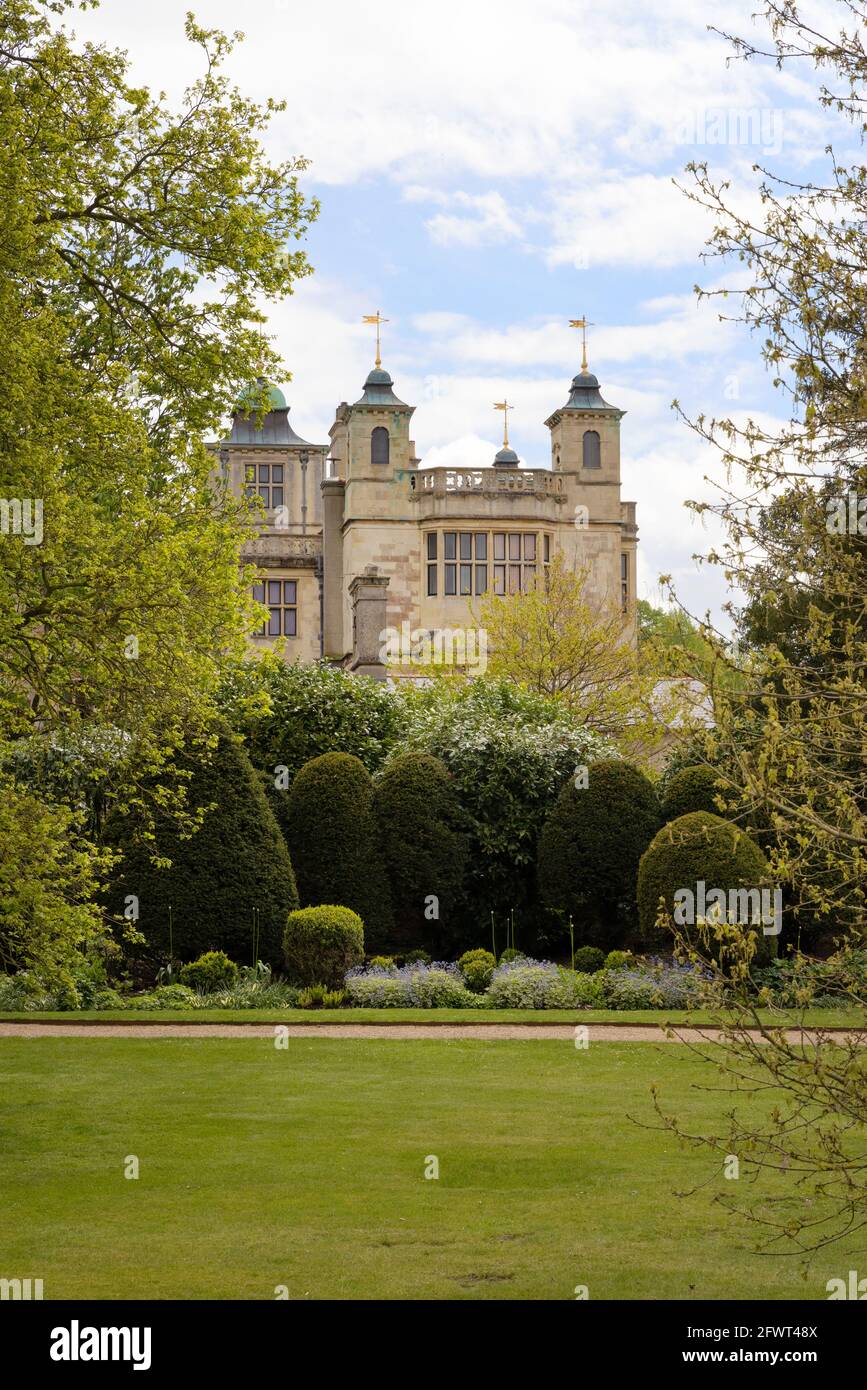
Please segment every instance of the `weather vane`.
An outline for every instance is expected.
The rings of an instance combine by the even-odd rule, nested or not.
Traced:
[[[494,408],[504,412],[504,432],[503,447],[509,447],[508,430],[508,414],[509,410],[515,407],[505,399],[500,403],[494,403]]]
[[[376,325],[376,352],[375,365],[377,369],[381,368],[381,355],[380,328],[381,324],[390,322],[383,317],[378,309],[376,314],[363,316],[363,323]]]
[[[580,328],[582,331],[582,372],[588,372],[586,331],[588,327],[595,325],[585,317],[580,318],[569,321],[569,325],[574,328]]]

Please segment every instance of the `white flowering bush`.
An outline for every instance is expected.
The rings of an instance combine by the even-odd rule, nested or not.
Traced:
[[[487,995],[489,1006],[497,1008],[548,1009],[566,1009],[598,1006],[603,1003],[602,985],[596,976],[563,969],[552,963],[523,958],[501,964],[494,973]]]

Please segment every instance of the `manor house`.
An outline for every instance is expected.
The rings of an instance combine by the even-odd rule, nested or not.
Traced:
[[[504,429],[504,444],[487,467],[424,467],[410,433],[415,407],[400,399],[378,353],[358,400],[338,405],[328,444],[309,443],[295,432],[283,392],[260,381],[271,407],[265,415],[250,413],[250,397],[238,403],[229,436],[215,447],[224,486],[262,501],[265,522],[243,557],[261,572],[253,593],[269,609],[269,619],[251,641],[269,644],[282,637],[287,661],[323,658],[357,672],[384,677],[383,635],[387,630],[435,633],[476,627],[471,606],[486,592],[505,595],[532,585],[557,554],[571,567],[588,567],[590,592],[600,605],[620,604],[627,638],[635,641],[636,551],[636,503],[621,500],[620,425],[624,412],[606,401],[585,360],[565,399],[545,421],[550,433],[550,466],[522,467]]]

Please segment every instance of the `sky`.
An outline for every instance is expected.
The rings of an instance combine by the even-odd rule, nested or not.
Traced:
[[[638,501],[640,596],[659,602],[659,575],[670,574],[688,611],[718,615],[726,591],[720,572],[694,560],[714,542],[713,524],[692,518],[684,500],[711,498],[723,475],[719,460],[671,410],[675,398],[688,413],[774,421],[785,408],[761,361],[759,341],[719,314],[735,312],[734,301],[697,301],[694,288],[738,287],[744,271],[701,258],[712,220],[675,185],[690,186],[686,163],[705,159],[739,209],[758,211],[756,162],[794,179],[823,169],[822,149],[842,128],[816,101],[818,78],[809,66],[779,71],[771,62],[730,62],[731,46],[707,26],[763,40],[767,30],[751,20],[754,0],[442,0],[366,6],[349,0],[244,0],[190,0],[199,24],[246,33],[227,69],[248,97],[286,100],[268,135],[269,154],[310,159],[301,187],[322,202],[306,248],[316,272],[270,312],[271,331],[292,375],[283,384],[298,433],[324,443],[338,402],[357,399],[374,356],[372,332],[361,316],[382,310],[384,362],[402,399],[416,406],[413,434],[423,465],[486,466],[501,443],[502,416],[492,406],[505,396],[513,403],[509,439],[527,466],[549,467],[551,442],[543,420],[565,400],[582,351],[570,318],[589,317],[589,359],[607,400],[627,412],[621,424],[623,498]],[[73,22],[78,34],[128,50],[133,78],[176,99],[200,70],[200,58],[183,37],[184,4],[174,0],[108,0]],[[841,23],[835,0],[807,0],[807,13]]]

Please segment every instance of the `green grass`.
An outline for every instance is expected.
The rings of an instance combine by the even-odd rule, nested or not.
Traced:
[[[795,1264],[753,1254],[750,1229],[713,1202],[731,1188],[713,1156],[682,1149],[669,1133],[634,1122],[652,1123],[651,1083],[692,1127],[707,1131],[730,1100],[704,1088],[717,1074],[683,1047],[610,1043],[582,1051],[558,1042],[404,1041],[333,1040],[311,1037],[290,1040],[286,1051],[262,1040],[0,1039],[0,1189],[3,1193],[0,1276],[43,1277],[46,1298],[272,1299],[279,1284],[295,1299],[571,1299],[576,1285],[587,1284],[593,1299],[824,1298],[826,1280],[850,1268],[840,1247],[823,1253],[804,1284]],[[141,1161],[138,1181],[122,1176],[128,1154]],[[429,1154],[440,1160],[439,1180],[422,1177]],[[675,1195],[699,1184],[696,1196]]]
[[[407,1008],[401,1009],[348,1008],[329,1010],[284,1009],[216,1009],[72,1011],[68,1012],[0,1012],[0,1022],[127,1023],[261,1023],[278,1022],[315,1025],[323,1023],[413,1024],[544,1023],[641,1023],[659,1026],[665,1023],[701,1025],[719,1022],[719,1014],[705,1010],[575,1010],[487,1009],[472,1010]],[[765,1022],[778,1026],[805,1024],[818,1027],[865,1028],[865,1012],[825,1009],[812,1009],[800,1014],[766,1010],[759,1012]]]

